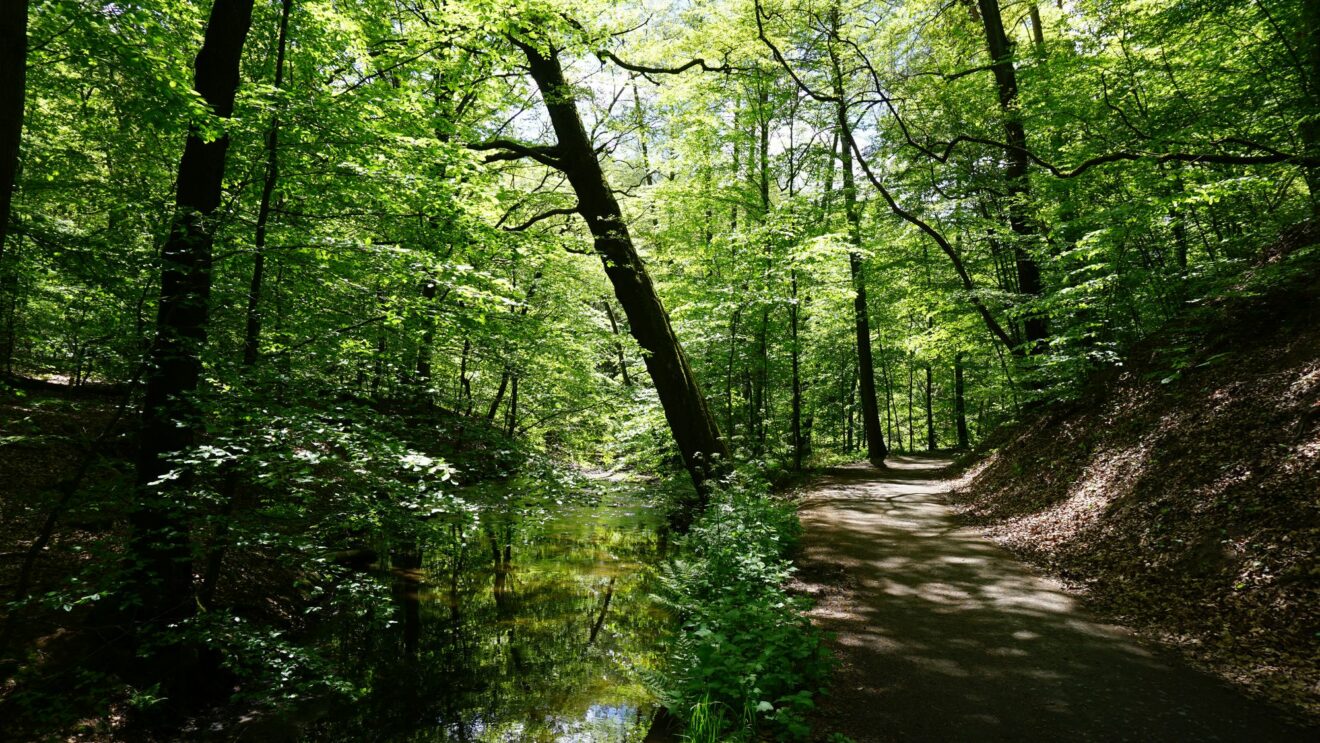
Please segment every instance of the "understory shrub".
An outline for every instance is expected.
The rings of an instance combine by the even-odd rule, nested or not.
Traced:
[[[793,505],[771,494],[764,480],[739,475],[713,494],[708,507],[681,542],[677,557],[662,570],[662,598],[680,618],[665,677],[660,680],[663,702],[683,722],[691,740],[748,740],[765,733],[784,740],[801,740],[810,732],[805,718],[828,671],[828,654],[805,614],[809,600],[789,595],[785,587],[793,569],[788,557],[802,530]]]

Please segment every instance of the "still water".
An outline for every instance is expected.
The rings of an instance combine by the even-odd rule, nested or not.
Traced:
[[[663,513],[649,505],[643,485],[590,477],[569,487],[517,481],[464,494],[473,505],[467,516],[438,523],[412,547],[393,550],[379,573],[390,586],[392,604],[387,632],[337,639],[371,692],[354,708],[337,710],[307,731],[316,740],[445,741],[641,741],[657,705],[645,682],[660,662],[660,641],[669,619],[654,598],[655,569],[663,553]]]

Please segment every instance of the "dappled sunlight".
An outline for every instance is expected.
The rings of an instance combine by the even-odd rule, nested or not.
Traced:
[[[1092,454],[1088,463],[1063,500],[1043,510],[1005,521],[991,530],[996,536],[1012,542],[1026,542],[1023,547],[1033,549],[1046,549],[1055,544],[1067,542],[1099,523],[1112,502],[1130,491],[1146,472],[1153,444],[1149,441],[1142,441],[1130,446],[1101,449]]]
[[[846,731],[859,740],[885,740],[896,730],[901,739],[980,740],[988,724],[1014,731],[1014,739],[1057,739],[1078,734],[1081,739],[1240,740],[1256,721],[1232,692],[1139,644],[1127,631],[1094,620],[1062,585],[1039,575],[972,530],[957,527],[945,502],[946,484],[936,476],[941,462],[902,458],[884,472],[854,465],[829,471],[803,506],[804,540],[803,579],[809,582],[833,566],[845,566],[842,587],[809,586],[821,599],[812,617],[823,628],[838,635],[836,646],[844,662],[830,705],[868,724],[870,732]],[[1139,468],[1146,452],[1137,448],[1121,454],[1116,468]],[[1094,490],[1081,490],[1068,501],[1080,505],[1097,496]],[[1252,739],[1271,740],[1276,730],[1268,726]]]

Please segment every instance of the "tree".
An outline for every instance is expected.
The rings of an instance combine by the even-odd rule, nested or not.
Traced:
[[[701,509],[711,481],[724,471],[730,455],[645,266],[632,243],[623,214],[607,182],[592,143],[581,120],[555,48],[541,49],[531,42],[515,39],[514,44],[525,54],[531,75],[540,91],[558,142],[554,147],[533,149],[518,147],[511,151],[529,156],[564,173],[578,199],[575,209],[585,220],[633,336],[645,352],[644,360],[685,466],[700,496],[695,509]]]
[[[1031,252],[1037,231],[1027,213],[1030,190],[1028,173],[1029,163],[1026,133],[1019,110],[1017,77],[1013,54],[1014,46],[1005,33],[998,0],[977,0],[996,86],[1005,139],[1004,155],[1006,162],[1004,170],[1009,225],[1015,236],[1013,248],[1018,291],[1034,301],[1041,297],[1043,288],[1040,268]],[[1030,309],[1024,319],[1025,339],[1032,353],[1042,352],[1049,335],[1048,320],[1038,309]]]
[[[849,264],[854,294],[854,317],[860,393],[862,404],[862,419],[867,442],[867,458],[874,465],[883,467],[888,451],[883,439],[877,399],[865,275],[861,244],[860,214],[853,165],[853,137],[842,69],[831,44],[826,47],[829,53],[836,110],[844,205],[850,243]],[[831,25],[834,31],[839,27],[837,7],[832,9]]]
[[[1,0],[0,5],[0,266],[3,262],[13,194],[18,166],[25,105],[27,53],[28,0]]]
[[[1314,0],[1302,0],[1303,32],[1307,67],[1305,71],[1304,84],[1309,95],[1303,96],[1304,104],[1311,112],[1300,122],[1300,131],[1305,155],[1315,161],[1304,168],[1306,180],[1311,199],[1312,219],[1320,219],[1320,112],[1320,78],[1320,4]]]
[[[138,615],[148,628],[158,628],[192,613],[194,606],[191,530],[185,507],[179,500],[190,480],[186,471],[176,477],[171,457],[193,446],[202,423],[194,396],[198,393],[210,308],[215,213],[221,202],[229,137],[223,133],[209,135],[196,124],[188,135],[178,171],[175,209],[162,252],[160,300],[145,389],[136,476],[140,500],[132,515],[133,596],[142,603]],[[239,64],[251,21],[253,0],[216,0],[210,12],[203,43],[194,63],[194,87],[216,118],[223,120],[231,115],[240,81]]]

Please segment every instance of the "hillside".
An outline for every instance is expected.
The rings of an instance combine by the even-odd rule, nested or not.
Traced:
[[[988,455],[964,474],[955,497],[965,519],[987,530],[999,543],[1079,588],[1095,608],[1179,648],[1198,663],[1307,717],[1320,714],[1320,485],[1320,279],[1314,246],[1318,231],[1314,225],[1295,230],[1265,253],[1262,263],[1221,300],[1191,312],[1136,349],[1125,364],[1097,375],[1079,400],[1051,408],[1001,433],[987,444]]]

